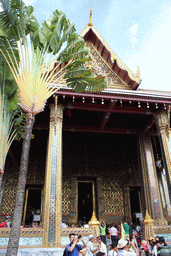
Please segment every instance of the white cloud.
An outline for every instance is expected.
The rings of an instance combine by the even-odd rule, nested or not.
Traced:
[[[128,35],[131,43],[134,44],[137,42],[138,42],[138,40],[136,36],[137,36],[137,32],[138,30],[139,24],[135,24],[129,28],[129,31]]]
[[[138,24],[134,24],[133,26],[129,28],[130,34],[129,35],[130,37],[133,36],[137,35],[137,31],[139,26]]]
[[[135,43],[139,40],[134,36],[133,35],[130,39],[130,42],[134,44]]]
[[[36,0],[24,0],[24,2],[26,6],[31,5],[33,5],[34,2],[36,2]]]

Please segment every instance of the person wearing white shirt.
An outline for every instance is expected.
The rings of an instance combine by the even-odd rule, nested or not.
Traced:
[[[65,222],[66,222],[65,219],[63,219],[61,224],[61,228],[66,228],[67,226]]]
[[[91,233],[88,237],[89,241],[87,244],[87,249],[86,256],[93,256],[95,252],[97,252],[99,249],[99,247],[93,247],[94,237]]]
[[[111,228],[110,231],[110,232],[112,243],[116,243],[117,241],[117,236],[118,232],[115,226],[114,227],[114,223],[113,223]]]
[[[138,250],[134,244],[133,240],[130,242],[132,245],[135,252],[134,253],[131,249],[130,252],[128,246],[128,241],[126,240],[120,239],[118,242],[117,249],[118,247],[118,252],[117,256],[139,256],[139,254]]]
[[[107,251],[106,246],[102,241],[100,236],[99,236],[96,238],[98,243],[99,243],[100,247],[99,248],[99,252],[103,254],[100,255],[107,256]],[[98,252],[97,255],[98,256]]]

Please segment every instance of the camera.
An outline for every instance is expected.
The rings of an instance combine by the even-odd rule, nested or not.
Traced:
[[[78,239],[80,239],[82,236],[83,235],[78,235]]]

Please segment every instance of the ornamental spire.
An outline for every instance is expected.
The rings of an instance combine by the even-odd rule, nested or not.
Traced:
[[[93,9],[92,8],[92,2],[91,4],[90,13],[90,17],[89,21],[88,26],[91,26],[89,27],[93,26],[92,19],[92,13]]]

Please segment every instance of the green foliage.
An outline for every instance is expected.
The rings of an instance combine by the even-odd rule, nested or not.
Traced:
[[[65,68],[61,69],[65,73],[64,77],[66,80],[68,86],[72,88],[76,91],[86,91],[84,90],[93,91],[99,91],[105,88],[107,84],[103,77],[96,77],[92,71],[85,68],[84,64],[88,61],[91,61],[91,59],[86,57],[89,51],[87,47],[85,47],[85,43],[84,39],[77,34],[75,28],[74,24],[68,20],[63,12],[55,10],[48,20],[43,22],[42,27],[37,30],[33,34],[31,31],[31,39],[34,45],[34,49],[42,49],[45,47],[47,48],[49,53],[51,53],[55,55],[59,64],[65,64]]]
[[[23,1],[19,0],[1,0],[2,7],[3,11],[0,14],[0,49],[5,53],[9,48],[9,44],[10,44],[15,54],[15,58],[19,61],[19,55],[16,49],[16,41],[22,38],[24,43],[25,36],[39,28],[39,24],[33,14],[33,7],[31,6],[26,7]],[[5,81],[5,89],[4,93],[6,94],[8,101],[8,108],[11,112],[18,108],[18,98],[17,85],[9,68],[4,58],[0,52],[0,87],[4,86],[3,85],[3,81]],[[11,53],[12,60],[14,59]]]
[[[15,140],[19,140],[24,137],[25,123],[25,112],[24,114],[21,108],[17,108],[17,109],[13,111],[14,123],[14,127],[12,128],[16,130],[16,136]]]
[[[42,27],[36,30],[34,31],[36,32],[31,32],[31,39],[34,44],[35,49],[37,46],[41,49],[45,47],[45,46],[48,48],[49,52],[53,52],[54,55],[60,51],[63,45],[63,43],[67,42],[69,36],[75,32],[75,28],[74,23],[73,23],[66,19],[66,17],[64,13],[60,11],[57,10],[53,12],[53,13],[48,20],[42,23]]]

